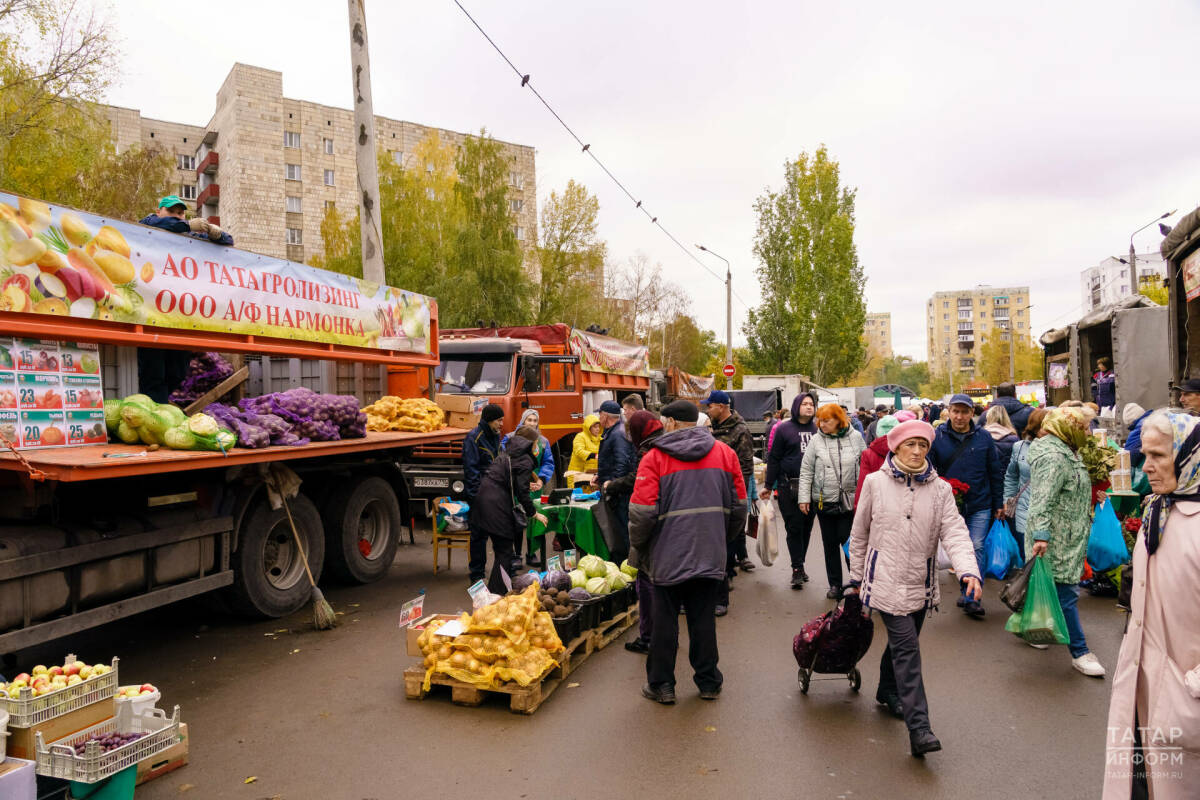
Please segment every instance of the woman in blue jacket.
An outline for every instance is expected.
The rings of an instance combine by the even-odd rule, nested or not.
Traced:
[[[539,431],[539,443],[541,451],[540,460],[534,471],[530,485],[530,493],[539,491],[551,481],[555,473],[555,463],[549,442],[546,437],[540,434],[540,417],[538,411],[531,408],[524,411],[516,428],[513,433],[506,434],[501,441],[501,450],[504,449],[510,437],[523,426],[528,426]],[[540,560],[535,555],[535,551],[531,550],[527,556],[526,563],[531,566],[540,565]],[[519,559],[522,547],[521,539],[525,537],[519,537],[514,543],[514,557]]]

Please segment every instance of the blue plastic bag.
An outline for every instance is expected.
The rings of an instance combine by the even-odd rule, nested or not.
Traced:
[[[1103,503],[1096,506],[1087,549],[1087,560],[1096,572],[1105,572],[1115,568],[1126,562],[1130,555],[1125,543],[1120,524],[1110,502],[1107,498]]]
[[[985,577],[990,577],[1002,580],[1007,577],[1009,571],[1020,562],[1020,554],[1015,540],[1007,524],[1002,520],[996,519],[992,524],[984,543],[985,555]]]

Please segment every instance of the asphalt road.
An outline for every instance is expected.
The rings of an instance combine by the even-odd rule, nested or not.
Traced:
[[[789,589],[786,559],[736,579],[730,614],[717,623],[725,690],[715,703],[698,699],[681,645],[676,707],[661,707],[642,698],[643,658],[614,645],[594,655],[532,717],[516,716],[497,700],[476,708],[454,707],[444,693],[419,702],[405,700],[401,673],[411,662],[397,620],[401,604],[425,588],[427,611],[455,612],[468,606],[465,553],[455,552],[455,569],[432,576],[428,534],[423,544],[402,547],[388,579],[370,586],[333,588],[325,592],[344,623],[332,632],[315,632],[306,613],[284,620],[251,623],[215,614],[199,601],[162,609],[21,654],[23,662],[61,658],[65,647],[90,662],[120,655],[122,683],[152,682],[162,690],[164,709],[178,703],[191,734],[190,765],[139,788],[138,798],[350,800],[466,796],[508,798],[716,797],[809,798],[1094,798],[1100,794],[1110,683],[1074,672],[1064,646],[1038,652],[1002,630],[1005,618],[994,581],[987,582],[986,621],[969,620],[950,604],[927,621],[921,641],[933,727],[946,749],[921,761],[910,757],[904,724],[882,712],[873,700],[885,635],[877,622],[874,644],[862,662],[863,692],[852,693],[845,678],[815,681],[806,697],[798,689],[790,641],[803,623],[830,607],[819,579],[799,593]],[[1124,619],[1110,600],[1085,596],[1079,604],[1090,646],[1110,671],[1115,662]],[[815,536],[808,558],[810,573],[821,572],[820,540]],[[943,593],[954,589],[944,574]]]

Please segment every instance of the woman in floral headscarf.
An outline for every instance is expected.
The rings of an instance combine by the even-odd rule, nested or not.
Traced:
[[[1158,411],[1149,416],[1142,425],[1142,452],[1146,455],[1145,470],[1153,491],[1133,553],[1131,614],[1114,673],[1112,698],[1109,711],[1104,800],[1149,796],[1157,800],[1181,800],[1200,797],[1200,655],[1200,420],[1188,414]],[[1152,756],[1170,756],[1155,764]]]
[[[1044,555],[1054,580],[1069,634],[1069,648],[1074,668],[1088,676],[1103,677],[1106,671],[1088,648],[1078,613],[1078,583],[1082,575],[1092,520],[1091,481],[1078,452],[1089,437],[1087,414],[1081,408],[1056,408],[1048,414],[1042,424],[1043,435],[1029,446],[1030,486],[1031,497],[1026,530],[1026,552],[1035,557]]]

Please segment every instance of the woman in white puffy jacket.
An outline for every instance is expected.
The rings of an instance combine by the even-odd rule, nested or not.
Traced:
[[[804,452],[799,477],[797,498],[800,511],[805,515],[815,510],[822,538],[829,589],[826,596],[831,599],[840,599],[843,590],[842,545],[848,540],[853,520],[861,454],[865,448],[863,437],[851,427],[846,413],[839,405],[830,403],[820,407],[815,416],[819,434],[813,436]]]
[[[850,592],[860,592],[863,604],[878,612],[888,633],[888,645],[882,656],[877,701],[905,720],[909,730],[912,755],[919,757],[942,748],[931,730],[922,676],[918,637],[926,614],[938,606],[940,599],[937,568],[937,548],[941,542],[970,598],[980,599],[982,591],[972,543],[948,483],[940,479],[926,457],[934,436],[934,429],[924,421],[910,420],[892,429],[887,436],[890,453],[879,470],[865,478],[849,539]]]

